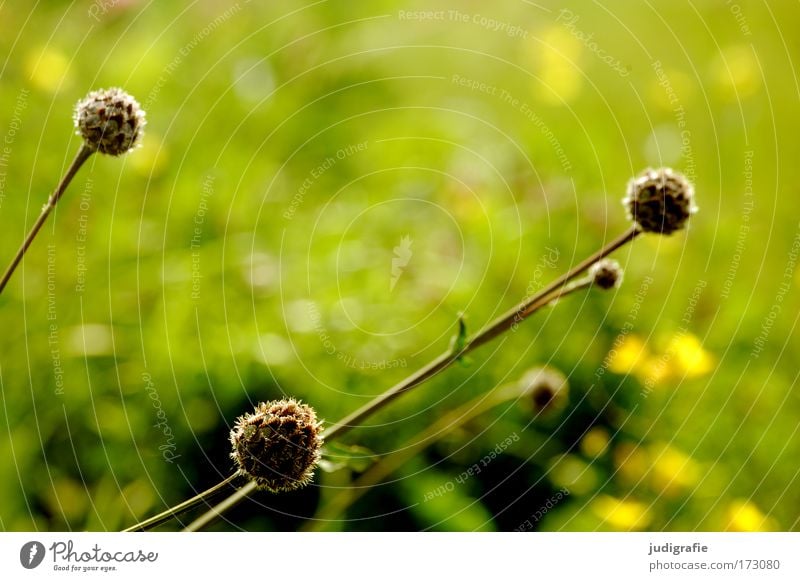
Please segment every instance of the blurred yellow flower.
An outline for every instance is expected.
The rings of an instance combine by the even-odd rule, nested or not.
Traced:
[[[675,350],[675,361],[685,375],[692,377],[704,375],[710,372],[714,366],[714,360],[710,353],[704,349],[698,338],[690,333],[676,338],[673,343],[673,347]]]
[[[761,84],[761,76],[760,67],[752,48],[748,45],[739,45],[725,49],[713,62],[711,66],[712,77],[719,88],[731,99],[746,97],[756,93]]]
[[[692,488],[699,481],[702,474],[701,466],[691,457],[679,450],[665,443],[657,443],[650,446],[650,456],[652,460],[652,482],[654,489],[669,496],[673,496]]]
[[[623,338],[621,342],[611,350],[610,354],[609,368],[612,372],[621,374],[633,372],[641,362],[648,358],[648,352],[646,347],[641,338],[635,335],[628,335]]]
[[[602,455],[608,449],[610,438],[607,430],[601,427],[594,427],[587,432],[580,443],[581,451],[589,457],[596,458]]]
[[[624,531],[645,529],[653,519],[647,505],[639,501],[615,498],[607,495],[602,495],[593,501],[591,507],[593,512],[613,528]]]
[[[597,484],[597,475],[596,471],[593,467],[574,455],[566,454],[556,458],[551,464],[548,473],[550,479],[556,487],[563,488],[567,488],[572,494],[585,494],[594,490]]]
[[[737,499],[731,503],[727,510],[728,530],[739,532],[755,532],[770,531],[776,528],[773,520],[762,513],[760,509],[749,500],[741,499]]]
[[[646,450],[634,444],[625,442],[615,447],[613,454],[613,458],[614,464],[617,470],[617,477],[626,482],[634,484],[642,480],[648,472],[650,468],[650,462]]]
[[[565,29],[557,24],[544,31],[540,39],[534,41],[530,46],[531,53],[534,57],[537,67],[539,79],[535,87],[537,96],[545,102],[556,105],[568,102],[575,98],[580,91],[582,83],[581,70],[579,65],[582,49],[580,42]]]
[[[33,85],[39,89],[49,92],[55,92],[69,87],[71,83],[71,78],[68,74],[69,68],[69,61],[65,55],[54,49],[47,47],[29,52],[26,59],[26,70]]]
[[[714,357],[704,349],[696,336],[685,332],[674,335],[667,344],[667,348],[661,354],[651,352],[641,338],[635,335],[626,336],[618,345],[610,350],[609,370],[616,373],[635,373],[639,379],[650,387],[657,385],[672,376],[689,377],[698,377],[708,373],[714,369]]]
[[[636,371],[640,378],[647,386],[651,387],[660,383],[670,375],[671,369],[669,358],[663,357],[657,357],[653,356],[647,358],[638,365]]]

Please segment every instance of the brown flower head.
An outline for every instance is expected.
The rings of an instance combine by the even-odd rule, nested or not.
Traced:
[[[77,132],[84,140],[87,146],[102,153],[117,156],[130,150],[139,144],[146,123],[145,114],[135,99],[119,88],[91,92],[77,104],[74,116],[74,120]]]
[[[647,170],[629,182],[626,196],[623,201],[630,219],[634,221],[641,230],[667,235],[684,228],[690,216],[697,211],[694,201],[694,188],[683,175],[669,168]]]
[[[231,455],[241,473],[256,482],[259,487],[273,492],[288,491],[304,486],[312,480],[314,468],[320,460],[322,441],[321,433],[322,428],[312,407],[292,399],[259,403],[254,411],[238,418],[230,435],[232,450]]]
[[[621,286],[623,275],[623,270],[616,260],[606,258],[598,261],[591,266],[589,270],[589,276],[593,284],[602,289],[607,290]]]
[[[566,378],[560,371],[547,367],[537,367],[528,371],[521,380],[521,385],[524,395],[536,413],[554,413],[564,408],[568,399],[569,386]]]

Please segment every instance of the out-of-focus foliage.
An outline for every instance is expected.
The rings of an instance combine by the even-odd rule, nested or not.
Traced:
[[[11,530],[118,529],[186,498],[231,473],[227,435],[234,419],[258,401],[290,395],[310,403],[331,424],[447,348],[463,311],[473,331],[628,227],[620,202],[628,178],[648,165],[673,165],[694,180],[700,208],[688,231],[668,238],[645,237],[616,254],[626,271],[620,290],[569,297],[473,355],[472,365],[454,367],[375,416],[345,439],[378,455],[390,454],[446,411],[543,363],[569,376],[570,402],[559,417],[535,419],[524,403],[509,402],[445,435],[385,484],[377,486],[329,528],[343,530],[686,530],[797,529],[800,512],[797,368],[798,135],[797,6],[741,0],[737,3],[527,2],[441,2],[433,14],[425,1],[321,2],[25,2],[15,0],[0,7],[0,262],[8,261],[79,145],[71,124],[72,107],[88,90],[118,85],[139,98],[149,117],[143,148],[120,159],[95,156],[73,183],[0,300],[0,464],[0,529]],[[258,495],[215,527],[290,530],[300,527],[335,490],[316,486],[287,495]],[[317,484],[345,487],[361,466],[317,474]],[[492,456],[498,445],[516,433],[518,440]]]

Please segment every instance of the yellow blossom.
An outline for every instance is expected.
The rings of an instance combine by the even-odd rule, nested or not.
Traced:
[[[625,442],[615,447],[613,455],[614,464],[617,470],[617,476],[622,480],[633,484],[637,483],[644,478],[650,468],[650,461],[646,450],[634,444]]]
[[[748,500],[743,499],[739,499],[732,502],[727,510],[728,530],[739,532],[758,532],[774,530],[776,525],[773,520],[765,515],[755,504]]]
[[[751,95],[757,92],[761,85],[761,74],[759,64],[751,46],[747,45],[737,45],[725,49],[720,56],[715,59],[711,66],[712,77],[718,85],[730,99],[737,99]]]
[[[697,337],[691,334],[677,335],[671,343],[670,349],[674,354],[674,360],[676,365],[683,374],[689,377],[694,377],[704,375],[710,372],[713,368],[714,364],[713,357],[705,350]]]
[[[582,50],[580,42],[568,31],[557,24],[544,31],[541,38],[535,40],[530,46],[531,54],[535,56],[539,79],[536,85],[537,96],[544,101],[556,105],[570,101],[575,98],[580,91],[583,79],[579,63]]]
[[[32,84],[39,89],[49,92],[54,92],[69,86],[71,79],[68,75],[69,61],[65,55],[54,49],[46,47],[41,49],[32,51],[27,55],[26,62],[27,73]]]
[[[581,441],[580,446],[583,453],[588,456],[594,458],[601,456],[608,448],[610,439],[607,430],[601,427],[592,427],[586,434]]]
[[[700,466],[693,458],[674,447],[664,443],[658,443],[650,446],[652,465],[652,482],[655,489],[668,495],[673,496],[693,487],[699,480],[702,474],[702,470]]]
[[[619,499],[606,495],[601,495],[592,502],[591,510],[613,528],[624,531],[645,529],[653,520],[648,506],[640,501],[625,499]]]
[[[641,362],[648,358],[648,350],[641,338],[635,335],[627,335],[616,345],[609,352],[610,359],[609,364],[609,368],[612,372],[621,374],[633,372]]]

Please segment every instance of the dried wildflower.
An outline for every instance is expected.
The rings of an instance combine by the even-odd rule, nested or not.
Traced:
[[[521,386],[526,398],[530,402],[531,406],[536,413],[544,412],[549,413],[559,411],[567,404],[569,387],[566,377],[560,372],[548,367],[538,367],[532,369],[525,374],[521,380]]]
[[[122,154],[137,146],[141,138],[145,124],[145,113],[133,97],[118,88],[93,91],[77,104],[74,116],[74,120],[77,132],[84,140],[87,146],[102,153],[117,156]]]
[[[647,170],[629,182],[626,196],[623,201],[629,216],[644,232],[653,232],[667,235],[684,228],[690,216],[697,211],[694,201],[694,188],[683,175],[669,168]]]
[[[617,261],[612,259],[602,259],[590,266],[589,273],[589,277],[594,285],[604,290],[607,290],[621,286],[623,275],[623,270]]]
[[[254,411],[238,418],[230,435],[230,440],[233,449],[231,455],[241,473],[256,482],[259,487],[273,492],[288,491],[304,486],[311,481],[314,469],[320,459],[322,442],[321,426],[312,407],[292,399],[259,403]]]

